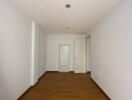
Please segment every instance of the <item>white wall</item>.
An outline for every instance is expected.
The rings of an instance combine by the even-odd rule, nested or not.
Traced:
[[[86,38],[86,51],[87,59],[86,57],[87,61],[87,71],[90,71],[91,65],[91,38],[92,37],[88,36]]]
[[[42,28],[39,28],[39,77],[41,77],[47,70],[47,35],[43,30]]]
[[[109,96],[110,96],[111,100],[132,100],[132,0],[121,0],[121,2],[115,10],[100,23],[91,31],[92,49],[92,77]]]
[[[59,35],[55,34],[49,34],[47,37],[47,70],[50,71],[58,71],[59,64],[58,66],[59,60],[58,61],[59,55],[59,44],[69,44],[70,46],[70,71],[73,71],[73,46],[74,38],[76,37],[85,36],[83,35],[71,35],[65,34],[67,35],[63,34],[64,35],[57,34]]]
[[[31,75],[32,77],[31,81],[31,85],[35,85],[38,81],[39,78],[45,73],[47,68],[46,69],[47,65],[47,36],[44,31],[41,27],[42,26],[38,25],[34,20],[32,23],[32,63],[31,61],[32,68],[31,66],[32,70],[30,71],[32,71]]]
[[[39,26],[34,20],[32,23],[32,43],[31,58],[31,85],[35,85],[38,81],[39,75]]]
[[[26,89],[30,87],[31,74],[30,70],[31,64],[31,21],[24,17],[22,14],[12,7],[10,3],[9,3],[5,0],[0,0],[0,100],[16,100]]]

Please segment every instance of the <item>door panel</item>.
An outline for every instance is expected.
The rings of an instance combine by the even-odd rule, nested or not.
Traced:
[[[85,73],[86,71],[86,43],[85,38],[81,37],[80,38],[76,38],[74,41],[74,72],[77,73]]]
[[[59,56],[59,71],[62,72],[68,72],[69,70],[69,45],[62,45],[64,44],[60,45]]]

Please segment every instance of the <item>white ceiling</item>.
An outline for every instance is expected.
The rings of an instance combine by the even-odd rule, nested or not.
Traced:
[[[42,25],[45,31],[49,33],[71,33],[82,33],[86,32],[101,18],[109,11],[113,8],[113,6],[120,0],[9,0],[24,13],[29,17],[36,21],[41,25]],[[67,3],[71,5],[71,8],[67,9],[65,6]]]

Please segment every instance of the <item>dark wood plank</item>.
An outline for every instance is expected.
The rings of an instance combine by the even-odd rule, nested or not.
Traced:
[[[94,83],[90,78],[90,73],[84,74],[77,74],[69,72],[70,73],[65,73],[51,72],[47,72],[39,81],[38,83],[22,96],[19,100],[109,100],[101,91]]]

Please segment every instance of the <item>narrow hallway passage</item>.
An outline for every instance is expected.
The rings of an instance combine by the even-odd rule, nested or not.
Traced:
[[[93,82],[90,78],[90,73],[86,74],[81,74],[67,73],[51,72],[47,72],[39,81],[37,85],[36,83],[36,86],[32,88],[19,99],[20,100],[109,100],[99,89]]]

